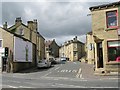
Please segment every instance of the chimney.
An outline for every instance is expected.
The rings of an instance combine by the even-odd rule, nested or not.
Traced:
[[[31,30],[33,30],[33,21],[28,21],[27,24],[28,24],[28,28]]]
[[[16,18],[15,23],[15,25],[20,25],[22,22],[21,17],[17,17],[19,18]]]
[[[33,22],[33,28],[36,32],[38,29],[37,19],[34,19]]]
[[[77,36],[75,36],[75,40],[77,40]]]
[[[73,38],[74,41],[77,41],[77,36],[74,37],[76,38]]]
[[[7,23],[6,21],[4,25],[3,23],[3,28],[6,29],[7,29]]]

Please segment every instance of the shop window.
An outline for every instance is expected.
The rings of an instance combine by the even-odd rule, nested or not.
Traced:
[[[110,11],[106,13],[106,18],[107,22],[106,20],[107,24],[107,28],[113,28],[117,27],[118,17],[117,19],[118,15],[117,11]]]
[[[108,61],[115,61],[120,62],[120,41],[108,41]]]

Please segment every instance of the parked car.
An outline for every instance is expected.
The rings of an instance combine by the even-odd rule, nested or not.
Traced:
[[[55,58],[49,58],[49,60],[51,63],[52,64],[56,64]]]
[[[66,57],[61,57],[60,60],[62,64],[66,64],[64,63],[68,60],[67,59]]]
[[[56,58],[55,60],[56,64],[60,64],[61,63],[61,59],[60,58]]]
[[[40,68],[44,68],[42,67],[47,68],[51,66],[51,62],[48,61],[50,60],[40,60],[39,62],[38,60],[37,67]]]

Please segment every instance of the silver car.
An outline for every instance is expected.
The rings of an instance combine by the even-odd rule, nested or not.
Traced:
[[[38,60],[37,67],[39,68],[46,67],[46,68],[51,66],[51,62],[48,61],[50,60],[40,60],[39,62]]]

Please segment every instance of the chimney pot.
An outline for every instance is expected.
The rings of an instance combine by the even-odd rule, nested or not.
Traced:
[[[15,23],[16,25],[20,25],[22,22],[21,17],[17,17],[19,18],[16,18]]]
[[[6,21],[4,25],[3,23],[3,28],[6,29],[7,29],[7,23]]]

